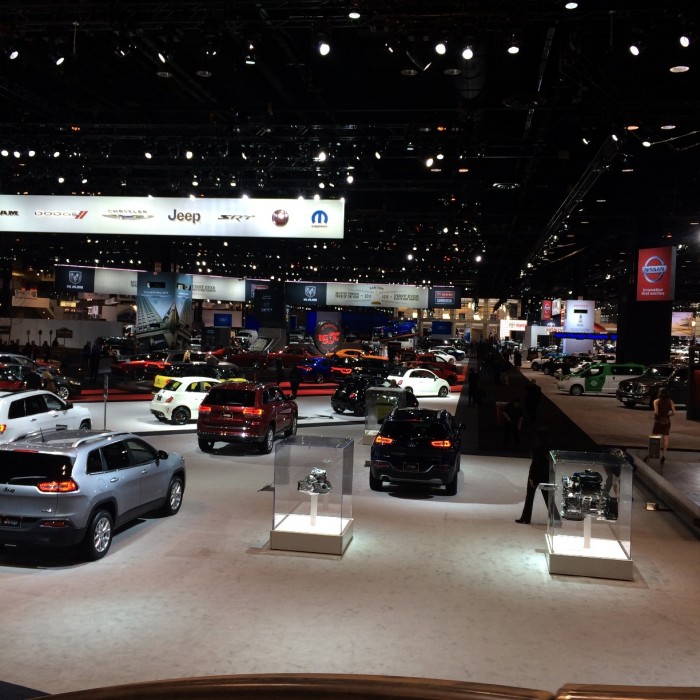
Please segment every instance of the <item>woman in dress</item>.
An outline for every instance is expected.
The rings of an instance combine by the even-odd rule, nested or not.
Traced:
[[[654,413],[654,421],[652,434],[662,436],[662,449],[661,464],[664,464],[668,446],[671,423],[671,416],[675,415],[675,407],[674,402],[670,399],[667,389],[662,387],[659,391],[656,398],[653,403]]]

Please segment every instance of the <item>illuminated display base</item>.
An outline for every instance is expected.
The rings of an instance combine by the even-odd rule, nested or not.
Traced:
[[[584,538],[578,536],[564,535],[548,535],[546,555],[550,573],[622,580],[633,580],[633,572],[634,564],[618,541],[609,539],[592,538],[587,542],[589,546],[584,546]]]
[[[279,550],[319,553],[324,554],[343,554],[353,537],[353,519],[319,515],[315,519],[315,525],[309,515],[289,514],[276,521],[275,528],[270,531],[270,549]]]

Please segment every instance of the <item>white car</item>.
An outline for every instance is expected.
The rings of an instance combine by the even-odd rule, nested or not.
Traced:
[[[418,368],[399,369],[387,377],[389,382],[394,381],[400,388],[417,396],[436,396],[445,397],[449,395],[450,391],[450,386],[446,380],[440,378],[430,370]]]
[[[452,357],[458,361],[463,361],[466,356],[466,352],[462,350],[455,348],[451,346],[438,346],[431,349],[431,352],[436,353],[434,354],[440,353]]]
[[[73,405],[70,401],[65,401],[49,391],[41,390],[24,390],[13,392],[0,392],[0,442],[11,442],[28,435],[42,431],[58,430],[91,429],[91,413],[86,407]]]
[[[172,378],[168,380],[164,387],[155,394],[150,405],[151,413],[159,420],[166,422],[171,422],[178,425],[183,425],[198,418],[200,404],[211,387],[222,382],[220,380],[201,376],[188,376],[177,378]]]

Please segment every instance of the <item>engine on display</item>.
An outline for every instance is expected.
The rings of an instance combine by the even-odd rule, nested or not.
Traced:
[[[594,516],[601,516],[608,520],[616,520],[618,512],[618,499],[610,494],[610,484],[603,485],[603,477],[598,471],[587,469],[583,471],[575,472],[570,476],[562,476],[563,500],[561,504],[561,517],[568,520],[583,520],[587,515]]]
[[[303,479],[298,481],[298,490],[308,494],[328,494],[332,489],[332,484],[328,481],[326,471],[318,468],[312,468],[310,474]]]

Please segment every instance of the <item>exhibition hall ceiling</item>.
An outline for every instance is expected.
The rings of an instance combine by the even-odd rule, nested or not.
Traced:
[[[259,0],[191,2],[48,2],[4,0],[0,9],[0,149],[0,193],[289,198],[346,198],[344,241],[210,240],[193,235],[172,250],[165,239],[17,235],[12,253],[24,266],[49,267],[55,262],[123,267],[173,263],[184,272],[289,279],[458,284],[468,297],[502,299],[576,295],[614,302],[633,269],[637,246],[678,245],[677,299],[700,303],[699,259],[700,113],[700,11],[695,0],[652,1],[542,0]],[[321,39],[331,47],[324,57],[317,50]],[[66,57],[60,67],[53,63],[59,51]]]

